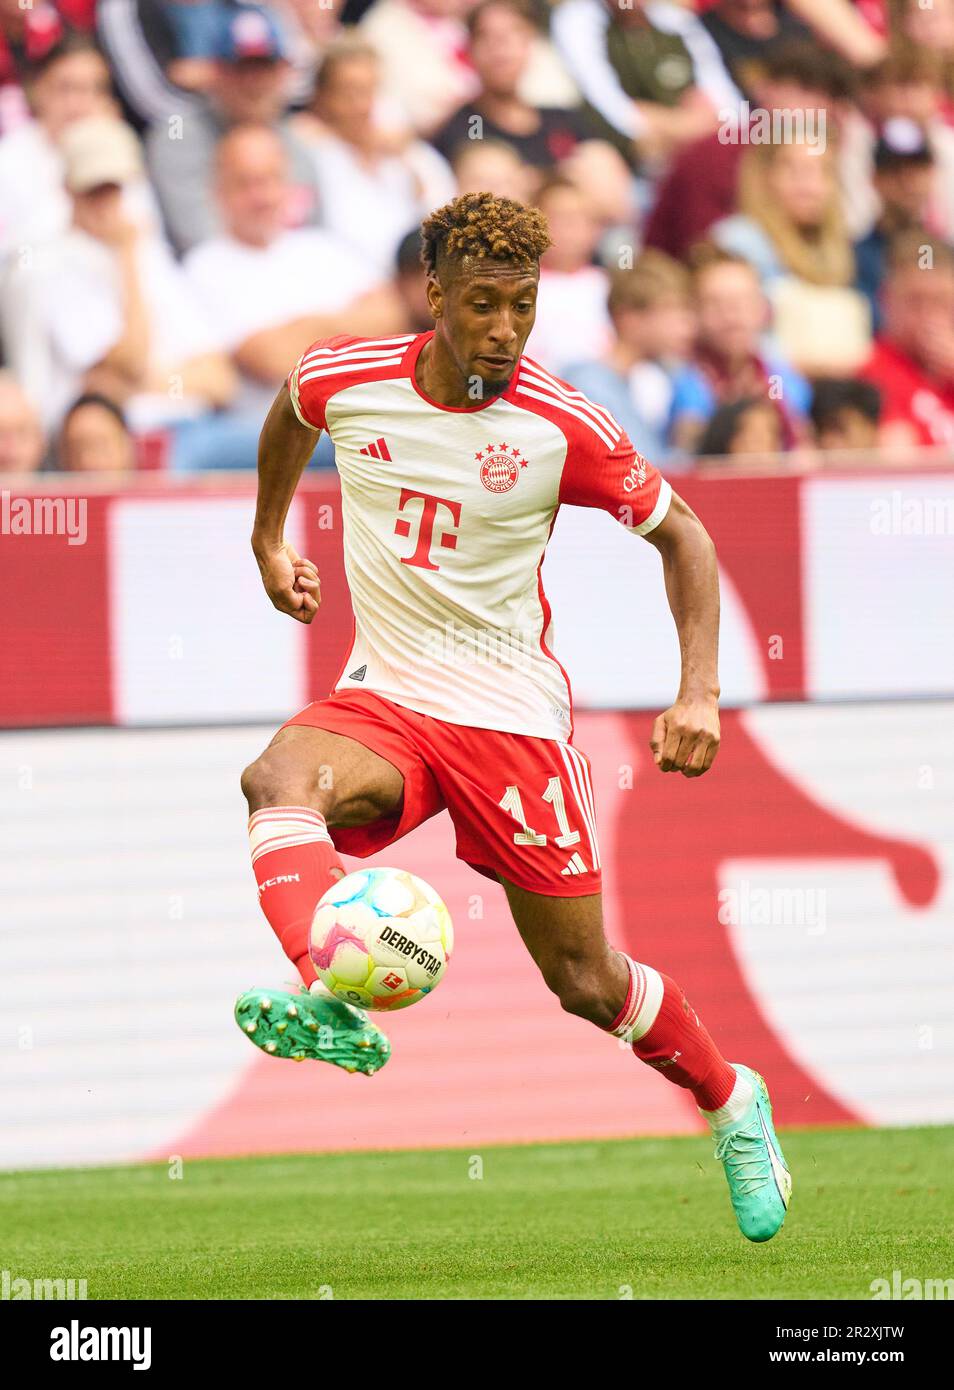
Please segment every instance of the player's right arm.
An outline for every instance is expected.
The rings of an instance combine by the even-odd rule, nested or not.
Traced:
[[[257,506],[252,536],[252,546],[266,591],[275,608],[308,625],[312,620],[320,604],[320,586],[316,567],[310,560],[302,559],[284,537],[284,527],[290,505],[303,471],[314,450],[320,430],[304,425],[296,412],[286,383],[278,393],[266,418],[259,441]]]

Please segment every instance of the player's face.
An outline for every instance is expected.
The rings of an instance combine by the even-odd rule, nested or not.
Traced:
[[[479,378],[487,395],[499,394],[506,389],[534,323],[539,271],[503,269],[499,271],[482,270],[471,275],[461,274],[453,278],[446,289],[438,290],[437,301],[439,308],[437,331],[442,333],[461,374],[468,381]]]

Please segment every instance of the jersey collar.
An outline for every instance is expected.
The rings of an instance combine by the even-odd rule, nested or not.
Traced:
[[[478,402],[470,406],[453,407],[442,404],[433,399],[421,388],[416,379],[415,369],[417,361],[424,346],[435,334],[433,329],[416,336],[409,345],[406,351],[403,365],[417,394],[429,405],[438,410],[449,413],[474,413],[488,408],[500,401],[511,399],[522,364],[522,357],[517,360],[513,373],[505,391],[487,400]]]

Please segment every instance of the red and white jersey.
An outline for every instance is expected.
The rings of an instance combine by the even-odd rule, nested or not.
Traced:
[[[415,363],[432,332],[376,339],[338,336],[319,341],[304,353],[287,382],[294,408],[302,424],[331,433],[341,482],[345,565],[356,620],[353,643],[335,689],[369,689],[398,704],[447,722],[566,741],[573,731],[568,677],[549,647],[550,612],[539,577],[544,553],[560,504],[604,508],[635,534],[644,535],[664,520],[672,488],[638,452],[610,413],[523,355],[504,394],[467,407],[445,407],[425,396],[415,380]]]

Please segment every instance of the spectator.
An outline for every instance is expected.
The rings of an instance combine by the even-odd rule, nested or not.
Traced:
[[[533,188],[537,182],[514,148],[506,142],[486,139],[466,143],[459,147],[452,161],[457,193],[489,191],[498,196],[510,198],[525,203],[530,201]]]
[[[427,296],[426,287],[427,279],[421,256],[422,247],[419,229],[415,228],[406,234],[399,245],[395,261],[394,286],[403,308],[402,330],[418,333],[430,330],[434,323]]]
[[[345,8],[346,0],[287,0],[270,0],[269,8],[273,11],[286,38],[287,50],[294,72],[290,95],[292,107],[305,108],[313,99],[315,74],[326,51],[342,32],[342,12]]]
[[[607,310],[608,272],[593,263],[602,229],[577,186],[569,179],[555,173],[546,180],[537,198],[537,205],[548,220],[553,246],[542,256],[535,325],[531,345],[531,356],[551,371],[560,372],[571,354],[575,358],[601,358],[609,351],[612,341],[612,327]]]
[[[114,78],[125,118],[141,134],[152,124],[163,123],[201,110],[201,99],[186,88],[211,82],[215,49],[212,33],[223,23],[228,0],[192,4],[190,0],[96,0],[96,33]]]
[[[107,115],[114,111],[106,62],[92,41],[82,34],[68,34],[36,63],[26,86],[34,117],[0,139],[0,259],[14,250],[44,242],[68,229],[72,206],[63,184],[63,161],[58,142],[72,122],[93,115]],[[128,186],[124,202],[126,213],[145,226],[156,226],[158,213],[146,181],[141,178]]]
[[[689,278],[686,268],[653,250],[642,253],[632,268],[612,272],[607,305],[615,336],[604,358],[574,362],[564,368],[563,376],[592,399],[609,408],[640,452],[655,460],[667,456],[666,432],[672,405],[674,371],[687,361],[694,338],[694,318],[690,307]],[[676,471],[671,460],[668,471]]]
[[[823,379],[815,383],[811,409],[811,416],[817,447],[826,452],[857,451],[874,451],[878,445],[878,431],[881,413],[881,400],[879,390],[869,382],[850,379]]]
[[[633,227],[639,214],[634,193],[634,182],[627,164],[618,151],[606,141],[591,139],[582,142],[559,164],[557,172],[572,181],[584,195],[594,216],[608,228],[617,230],[624,234],[625,245],[632,251]],[[603,257],[606,264],[621,265],[618,255],[609,254]]]
[[[895,35],[901,35],[909,43],[921,49],[936,54],[941,63],[945,78],[945,86],[948,108],[953,94],[951,82],[954,71],[954,0],[891,0],[891,26]]]
[[[886,268],[888,248],[892,239],[903,230],[920,229],[927,238],[926,222],[929,214],[936,167],[934,156],[923,129],[913,121],[898,116],[886,124],[879,137],[874,156],[874,184],[881,207],[880,216],[871,231],[855,245],[856,285],[868,299],[876,332],[880,327],[879,292]]]
[[[450,161],[460,145],[469,140],[496,139],[507,141],[530,168],[541,173],[549,171],[574,150],[581,141],[594,133],[579,108],[536,107],[521,96],[521,83],[531,59],[537,28],[532,0],[482,0],[468,16],[470,58],[481,84],[473,99],[461,106],[432,138],[435,147]]]
[[[441,126],[458,107],[477,92],[478,81],[467,56],[464,17],[473,0],[376,0],[360,21],[359,31],[382,56],[384,95],[402,123],[425,137]]]
[[[726,67],[736,83],[749,96],[753,95],[750,73],[759,61],[781,45],[793,41],[811,41],[810,31],[777,0],[717,0],[702,17],[702,22],[718,48]]]
[[[634,229],[640,217],[637,183],[623,157],[613,145],[603,140],[588,140],[580,143],[570,155],[560,163],[556,172],[575,186],[587,204],[590,214],[599,224],[601,228],[595,253],[596,262],[610,270],[631,264],[634,252]]]
[[[90,393],[81,396],[69,407],[60,430],[58,445],[58,464],[63,471],[117,473],[131,471],[135,464],[134,442],[121,410],[114,401],[102,395]]]
[[[0,0],[0,135],[9,133],[30,116],[23,88],[29,72],[72,31],[88,31],[93,27],[93,0],[16,0]]]
[[[854,287],[854,257],[843,219],[834,150],[804,143],[751,145],[746,152],[740,170],[739,213],[714,225],[711,238],[719,245],[748,259],[757,269],[773,306],[774,332],[785,355],[806,375],[849,374],[861,365],[871,347],[871,320],[867,301]]]
[[[924,130],[935,159],[936,171],[925,219],[933,234],[943,239],[954,240],[954,131],[945,118],[942,58],[938,53],[900,44],[866,78],[859,98],[865,118],[850,126],[842,163],[846,203],[854,212],[850,223],[857,237],[866,235],[881,213],[874,182],[874,154],[879,132],[896,119],[914,122]]]
[[[453,198],[455,190],[451,169],[433,148],[415,139],[403,141],[400,150],[378,127],[374,114],[380,79],[380,64],[376,51],[366,40],[350,35],[335,41],[326,53],[318,74],[313,112],[296,118],[294,130],[307,142],[312,158],[322,211],[322,225],[361,254],[382,277],[389,273],[399,241],[410,226],[418,224],[429,208]]]
[[[880,388],[883,404],[879,441],[887,449],[954,444],[954,249],[940,241],[926,242],[919,233],[904,233],[891,246],[888,272],[882,292],[883,327],[871,355],[861,373],[862,379]]]
[[[156,122],[147,135],[148,162],[170,238],[180,253],[215,235],[220,228],[211,191],[215,150],[220,136],[233,125],[250,122],[268,124],[281,137],[291,169],[288,203],[284,213],[287,226],[314,224],[318,219],[317,182],[311,153],[294,133],[285,111],[291,72],[276,25],[268,12],[252,5],[231,12],[221,34],[214,79],[205,105],[187,110],[178,123]]]
[[[358,30],[373,44],[382,58],[384,93],[391,107],[413,131],[428,137],[440,128],[462,104],[474,98],[480,85],[469,58],[464,19],[475,0],[376,0],[362,19]],[[520,83],[519,96],[532,106],[570,105],[579,95],[549,42],[539,33],[534,38],[532,55]]]
[[[681,5],[658,0],[634,0],[624,8],[612,0],[562,0],[553,13],[552,32],[560,52],[583,94],[599,132],[631,160],[656,162],[715,128],[717,111],[738,109],[741,96],[727,73],[717,48],[700,20]]]
[[[645,243],[682,260],[694,244],[707,235],[712,225],[736,210],[740,161],[749,147],[747,141],[728,126],[692,143],[678,154],[658,187],[645,229]],[[842,127],[851,89],[851,76],[842,62],[809,42],[789,42],[770,53],[763,61],[755,87],[753,120],[761,113],[789,112],[793,120],[807,116],[831,130]]]
[[[237,442],[245,445],[247,462],[255,463],[254,431],[238,442],[226,421],[213,413],[230,402],[235,386],[234,374],[193,301],[182,273],[159,238],[147,236],[124,216],[120,189],[141,174],[139,146],[132,129],[111,117],[92,117],[72,124],[63,139],[66,181],[73,205],[72,228],[50,243],[48,254],[37,267],[23,270],[16,317],[4,325],[13,368],[51,427],[57,427],[70,401],[87,390],[104,394],[123,406],[134,432],[169,430],[173,468],[242,466],[236,455]]]
[[[0,474],[27,474],[42,469],[45,449],[43,431],[36,410],[14,376],[9,371],[0,371]]]
[[[165,69],[170,81],[183,90],[204,92],[214,80],[215,63],[223,24],[228,22],[229,10],[233,8],[233,0],[164,0],[164,12],[173,36],[174,52]]]
[[[791,364],[763,341],[770,311],[755,268],[742,257],[726,253],[714,245],[702,243],[694,251],[692,259],[692,281],[698,324],[698,337],[693,361],[676,374],[670,423],[671,437],[676,447],[689,452],[696,450],[708,422],[722,405],[755,395],[769,399],[780,418],[782,444],[790,448],[804,436],[811,391],[806,381],[792,368]]]
[[[699,442],[698,453],[701,458],[757,457],[770,458],[783,450],[783,437],[781,423],[778,413],[763,395],[743,398],[721,406],[709,422]]]
[[[793,16],[810,27],[819,46],[831,49],[856,68],[867,69],[883,59],[887,50],[885,0],[785,0],[787,8]]]
[[[287,155],[277,133],[268,126],[237,126],[221,139],[216,158],[215,185],[224,231],[186,256],[185,269],[197,298],[217,326],[223,344],[242,376],[237,408],[260,424],[280,384],[299,355],[315,339],[344,332],[372,336],[400,332],[403,320],[398,297],[366,260],[325,230],[316,228],[286,229],[281,221],[289,180]]]

